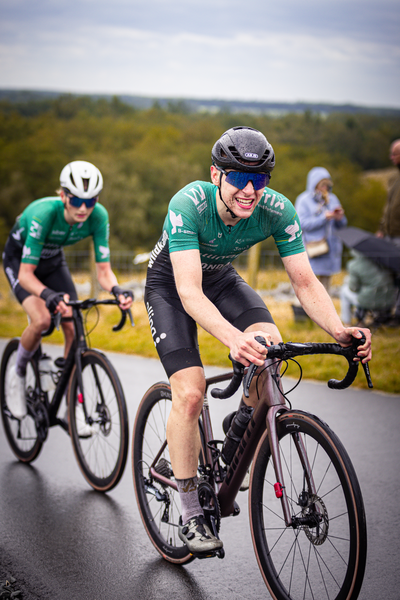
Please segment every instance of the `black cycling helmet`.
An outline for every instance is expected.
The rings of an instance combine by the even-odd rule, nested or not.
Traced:
[[[211,154],[213,163],[217,166],[226,169],[228,168],[248,172],[268,173],[272,171],[275,165],[275,158],[273,149],[263,134],[259,131],[250,127],[242,126],[237,126],[226,131],[214,145]]]

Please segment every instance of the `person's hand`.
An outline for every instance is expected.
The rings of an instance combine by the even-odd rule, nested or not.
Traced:
[[[262,331],[252,331],[245,333],[241,333],[236,336],[230,348],[230,356],[235,360],[247,367],[251,363],[261,366],[263,365],[267,355],[267,348],[255,340],[256,335],[264,338],[268,346],[272,344],[272,339],[270,335]]]
[[[358,348],[358,353],[354,360],[360,360],[364,363],[370,361],[372,357],[371,338],[371,331],[367,328],[347,327],[336,337],[336,341],[343,346],[349,346],[352,342],[352,338],[360,339],[362,337],[360,331],[364,334],[366,339],[365,343]]]
[[[338,207],[331,211],[326,211],[325,215],[328,221],[329,220],[340,220],[343,218],[344,214],[344,210],[342,207]]]
[[[55,314],[60,312],[62,317],[68,316],[70,312],[68,307],[64,301],[64,296],[67,302],[69,300],[69,296],[64,294],[63,292],[57,292],[46,287],[41,292],[40,296],[45,302],[47,308],[51,314]]]
[[[128,310],[132,304],[133,300],[133,294],[132,290],[128,289],[123,289],[116,284],[111,290],[115,297],[119,303],[119,307],[123,310]]]

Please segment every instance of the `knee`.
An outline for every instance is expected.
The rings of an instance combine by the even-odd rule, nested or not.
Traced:
[[[40,313],[42,314],[37,314],[34,319],[31,320],[31,325],[37,335],[39,336],[50,327],[51,319],[50,313],[46,314],[47,313]]]
[[[191,420],[196,419],[199,417],[202,407],[204,399],[204,391],[198,388],[192,387],[194,388],[188,388],[175,395],[173,393],[173,405],[175,410],[179,412],[181,418],[185,420]]]

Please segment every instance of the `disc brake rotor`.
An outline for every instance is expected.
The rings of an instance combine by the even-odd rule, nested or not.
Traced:
[[[310,497],[307,507],[303,508],[302,513],[303,517],[311,518],[315,520],[315,527],[306,525],[304,527],[304,531],[308,539],[315,545],[320,545],[324,543],[328,535],[329,527],[329,521],[327,509],[322,499],[315,495]]]

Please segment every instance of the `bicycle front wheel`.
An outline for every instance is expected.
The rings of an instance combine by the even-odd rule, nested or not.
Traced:
[[[160,554],[168,561],[177,564],[189,563],[193,557],[178,536],[178,524],[180,513],[180,502],[178,492],[172,487],[160,483],[153,478],[150,470],[152,466],[159,473],[169,479],[173,478],[169,453],[166,438],[166,427],[172,404],[170,386],[165,383],[159,383],[152,386],[143,397],[137,413],[133,434],[132,464],[135,492],[139,510],[143,523],[152,543]]]
[[[14,417],[8,408],[8,402],[10,386],[10,369],[15,366],[19,339],[12,339],[5,348],[2,359],[0,377],[1,413],[4,429],[10,446],[14,454],[21,462],[30,463],[38,457],[42,447],[42,443],[39,439],[35,422],[31,408],[32,404],[36,399],[36,391],[39,385],[38,379],[39,377],[36,363],[32,359],[27,366],[25,385],[27,401],[27,415],[21,420]]]
[[[81,357],[82,367],[83,396],[78,384],[76,365],[74,366],[71,376],[68,394],[68,403],[69,425],[72,443],[77,461],[84,476],[90,485],[95,489],[103,492],[108,491],[115,487],[121,479],[126,463],[129,439],[129,430],[127,410],[123,390],[116,371],[106,357],[96,350],[86,350]],[[85,411],[89,421],[86,421]],[[82,403],[84,398],[84,408]]]
[[[283,473],[292,519],[292,526],[286,526],[279,500],[276,496],[274,486],[276,480],[268,437],[264,436],[257,453],[251,478],[249,505],[252,536],[255,551],[261,572],[272,597],[277,600],[354,600],[359,596],[365,569],[367,545],[366,523],[361,490],[352,464],[340,441],[327,425],[314,416],[298,411],[290,411],[278,417],[277,428]],[[304,447],[311,472],[311,477],[305,475],[305,470],[298,451],[299,446]]]

